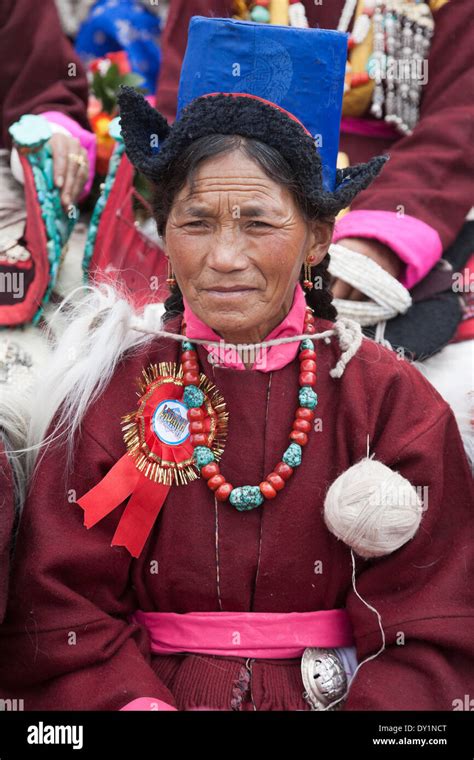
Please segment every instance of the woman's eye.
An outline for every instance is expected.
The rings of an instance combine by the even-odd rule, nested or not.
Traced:
[[[250,227],[259,228],[268,228],[272,226],[270,224],[260,221],[254,221],[249,224]]]

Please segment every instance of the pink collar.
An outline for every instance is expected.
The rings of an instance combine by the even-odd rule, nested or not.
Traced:
[[[286,317],[271,332],[264,340],[271,340],[300,334],[304,333],[304,317],[307,303],[301,285],[297,283],[294,294],[293,303]],[[252,369],[267,372],[280,369],[295,359],[299,348],[299,343],[295,342],[270,347],[267,351],[257,356]],[[223,339],[192,312],[184,298],[184,317],[186,324],[186,335],[191,342],[194,338],[219,341]],[[236,369],[246,369],[239,356],[229,356],[230,351],[225,351],[217,355],[217,364]],[[204,346],[209,353],[220,350],[210,346]]]

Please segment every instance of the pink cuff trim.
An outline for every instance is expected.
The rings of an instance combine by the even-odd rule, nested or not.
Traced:
[[[61,112],[50,111],[41,114],[50,122],[55,123],[67,129],[73,137],[79,140],[82,147],[87,151],[89,163],[89,176],[79,200],[83,200],[87,195],[91,188],[95,171],[96,149],[96,136],[91,132],[82,128],[75,120]]]
[[[177,709],[169,704],[157,699],[142,697],[144,698],[137,698],[126,704],[124,707],[120,708],[120,711],[177,711]]]
[[[441,239],[437,231],[429,225],[422,221],[409,215],[400,216],[395,212],[376,210],[361,210],[348,211],[336,224],[333,239],[335,243],[343,238],[354,237],[375,239],[391,248],[407,266],[399,279],[404,286],[409,289],[418,283],[432,268],[441,257],[443,252]]]
[[[304,320],[307,303],[301,285],[297,283],[291,308],[286,317],[266,336],[264,340],[270,340],[304,334]],[[294,360],[299,350],[299,342],[270,346],[266,351],[262,349],[261,355],[257,357],[252,369],[268,372],[280,369]],[[186,324],[186,336],[191,342],[194,338],[221,341],[221,337],[191,311],[189,304],[184,300],[184,317]],[[230,357],[226,351],[219,355],[219,348],[205,345],[206,351],[215,353],[216,362],[230,368],[243,370],[245,367],[239,356]]]

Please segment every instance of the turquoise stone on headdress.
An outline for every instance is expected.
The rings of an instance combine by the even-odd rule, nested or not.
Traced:
[[[31,149],[32,150],[42,147],[52,136],[52,130],[47,120],[40,115],[26,114],[8,128],[13,141],[17,146]]]
[[[255,5],[252,9],[250,13],[250,17],[252,21],[260,23],[268,23],[270,19],[270,13],[268,9],[263,7],[264,6]]]
[[[115,140],[119,142],[123,142],[121,131],[120,116],[116,116],[109,124],[109,135]]]

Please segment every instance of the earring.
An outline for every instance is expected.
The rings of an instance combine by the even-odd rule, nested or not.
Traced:
[[[315,256],[311,254],[305,259],[304,266],[304,274],[303,287],[309,291],[313,289],[313,286],[311,268],[315,260]]]
[[[171,263],[169,257],[167,260],[167,277],[166,282],[170,289],[175,286],[177,285],[176,280],[173,272]]]

